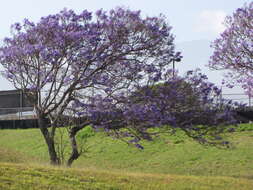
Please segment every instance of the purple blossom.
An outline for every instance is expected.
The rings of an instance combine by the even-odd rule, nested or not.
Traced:
[[[245,92],[252,85],[247,82],[252,76],[252,70],[251,66],[253,58],[252,59],[253,46],[252,48],[253,40],[252,20],[253,18],[253,2],[250,3],[246,4],[241,8],[238,8],[232,16],[227,16],[225,20],[226,30],[221,34],[219,38],[214,41],[211,46],[214,50],[213,54],[210,58],[209,65],[211,68],[218,69],[226,69],[228,72],[226,76],[226,82],[227,86],[232,88],[235,82],[245,87]]]
[[[195,140],[201,140],[201,143],[215,143],[210,139],[203,135],[204,131],[213,130],[218,126],[220,132],[224,131],[228,125],[235,123],[233,108],[238,105],[230,101],[223,100],[217,103],[215,98],[219,96],[220,90],[213,84],[207,81],[206,76],[196,71],[191,71],[183,78],[177,77],[169,80],[162,84],[162,83],[152,86],[141,86],[129,95],[117,94],[110,98],[103,98],[103,96],[95,97],[90,106],[83,107],[92,118],[94,125],[99,126],[110,134],[111,131],[118,130],[123,128],[132,129],[126,132],[133,134],[133,138],[128,139],[128,143],[133,143],[135,146],[141,139],[152,140],[152,135],[150,135],[147,129],[150,128],[162,128],[165,126],[170,126],[170,128],[177,128],[187,132],[190,136],[194,135]],[[120,96],[120,103],[116,100],[119,100],[118,96]],[[200,124],[204,128],[198,127]],[[124,137],[130,137],[122,135]],[[220,141],[216,139],[216,142]]]

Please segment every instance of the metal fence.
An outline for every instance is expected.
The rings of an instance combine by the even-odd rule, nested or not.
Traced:
[[[21,120],[32,119],[36,119],[36,115],[34,111],[34,109],[32,105],[29,101],[24,93],[20,90],[10,90],[8,91],[0,91],[0,120]]]
[[[249,107],[251,107],[253,102],[252,101],[252,97],[248,94],[246,94],[244,89],[239,85],[237,85],[233,87],[235,88],[229,88],[225,86],[221,86],[220,88],[222,93],[221,93],[220,97],[222,100],[222,98],[231,100],[236,101],[240,103],[246,104]]]
[[[0,120],[19,120],[36,119],[36,114],[34,110],[33,107],[21,107],[17,108],[0,108]]]

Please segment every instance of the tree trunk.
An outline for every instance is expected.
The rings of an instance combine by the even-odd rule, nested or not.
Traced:
[[[69,133],[69,137],[71,145],[72,151],[72,152],[67,162],[67,166],[70,167],[72,165],[73,161],[77,159],[80,155],[80,153],[79,153],[77,144],[76,139],[76,133],[80,130],[75,130],[78,129],[74,127],[74,128],[71,129]]]
[[[38,125],[43,135],[43,136],[48,148],[48,151],[50,159],[50,163],[53,165],[59,165],[60,163],[59,159],[56,152],[55,146],[54,135],[51,135],[48,129],[48,125],[46,121],[46,118],[42,116],[39,116],[38,119]]]

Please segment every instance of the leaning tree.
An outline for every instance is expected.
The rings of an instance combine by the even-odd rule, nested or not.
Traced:
[[[37,23],[25,19],[23,23],[17,23],[12,26],[12,36],[4,39],[4,44],[0,49],[0,61],[4,69],[2,73],[16,88],[26,91],[35,108],[38,120],[38,125],[47,145],[51,164],[61,164],[55,146],[55,137],[58,127],[66,124],[61,124],[64,117],[69,113],[74,111],[73,119],[81,115],[72,105],[80,98],[83,105],[90,102],[92,97],[101,96],[113,96],[115,93],[124,95],[141,85],[146,85],[151,84],[160,80],[165,76],[168,69],[168,65],[174,60],[180,58],[180,53],[174,52],[173,36],[170,27],[163,16],[142,18],[139,11],[132,11],[128,9],[117,8],[107,12],[99,9],[93,16],[91,12],[85,10],[79,14],[75,13],[74,11],[65,9],[57,14],[42,17]],[[68,161],[69,166],[79,156],[75,136],[85,125],[90,124],[90,120],[82,119],[80,123],[70,126],[69,133],[72,151]]]
[[[226,81],[229,86],[233,86],[233,83],[240,83],[245,90],[252,96],[253,82],[253,2],[250,3],[241,8],[238,8],[232,16],[227,16],[225,20],[226,30],[222,33],[221,33],[220,37],[213,42],[212,47],[214,48],[214,52],[210,59],[209,66],[215,69],[225,69],[229,71],[226,76],[228,81]]]

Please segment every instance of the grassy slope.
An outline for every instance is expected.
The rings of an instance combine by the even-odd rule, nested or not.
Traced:
[[[90,185],[90,189],[94,189],[98,185],[99,189],[134,189],[134,187],[147,187],[143,189],[155,189],[156,185],[159,189],[168,189],[167,187],[174,189],[253,189],[253,131],[232,133],[229,137],[235,147],[231,149],[218,149],[214,147],[204,147],[194,142],[182,135],[174,136],[165,136],[156,139],[152,142],[144,142],[145,150],[141,151],[127,145],[120,141],[112,139],[101,133],[89,138],[87,145],[90,147],[88,154],[74,163],[74,168],[85,168],[84,177],[95,176],[96,183],[85,182],[85,187]],[[45,145],[39,131],[35,129],[27,130],[0,130],[0,162],[29,163],[47,163],[48,158]],[[7,185],[11,183],[13,189],[25,183],[32,184],[35,181],[40,181],[37,175],[22,173],[23,169],[21,165],[0,164],[0,184]],[[62,176],[57,174],[65,173],[65,169],[55,170],[57,169],[46,168],[49,170],[41,174],[42,185],[40,189],[50,189],[51,178],[56,178],[62,181]],[[84,184],[77,176],[81,177],[84,175],[79,175],[81,171],[73,169],[70,178],[78,178],[79,182],[75,182],[75,189],[81,188]],[[70,189],[66,187],[71,184],[67,178],[65,182],[60,183],[52,189]],[[12,182],[8,182],[13,174],[21,181]],[[25,169],[28,171],[40,171],[39,167],[32,167]],[[126,181],[124,186],[120,186],[121,178]],[[52,173],[51,177],[46,177],[47,172]],[[100,171],[111,171],[111,173],[104,173]],[[0,185],[0,189],[7,189],[2,187]],[[10,170],[3,169],[10,168]],[[23,180],[29,180],[25,182]],[[29,189],[28,187],[23,189]]]
[[[129,147],[123,143],[111,140],[110,138],[98,137],[91,139],[92,147],[93,147],[87,157],[78,160],[74,166],[78,166],[89,167],[90,165],[96,168],[109,169],[118,169],[126,171],[172,174],[189,175],[217,175],[243,177],[253,178],[253,132],[244,132],[235,134],[232,137],[235,148],[231,149],[220,149],[213,147],[204,147],[184,137],[163,137],[163,139],[157,139],[151,143],[143,143],[146,148],[142,151]]]
[[[177,136],[165,136],[158,138],[153,142],[143,142],[145,149],[142,151],[127,145],[119,140],[115,140],[100,133],[90,138],[88,142],[89,150],[87,154],[74,163],[73,167],[84,168],[91,168],[106,170],[108,169],[116,171],[156,173],[188,175],[206,175],[240,177],[244,177],[253,178],[253,131],[244,131],[246,132],[233,133],[230,138],[234,145],[233,149],[220,149],[213,147],[204,147],[181,135]],[[26,130],[0,130],[0,154],[7,150],[11,152],[10,154],[16,155],[16,158],[12,158],[13,162],[47,162],[48,157],[45,145],[40,133],[38,129],[30,129]],[[10,156],[0,156],[0,161],[11,161]]]
[[[155,190],[153,189],[162,190],[216,190],[251,190],[253,186],[252,180],[227,177],[205,177],[168,175],[129,173],[117,173],[106,171],[88,170],[68,169],[37,166],[33,166],[13,164],[0,163],[0,189],[9,190],[7,189],[18,190],[24,189],[27,190],[44,190],[48,189],[59,190],[77,190],[85,189],[93,190],[97,189],[120,190],[128,189],[137,190]]]

